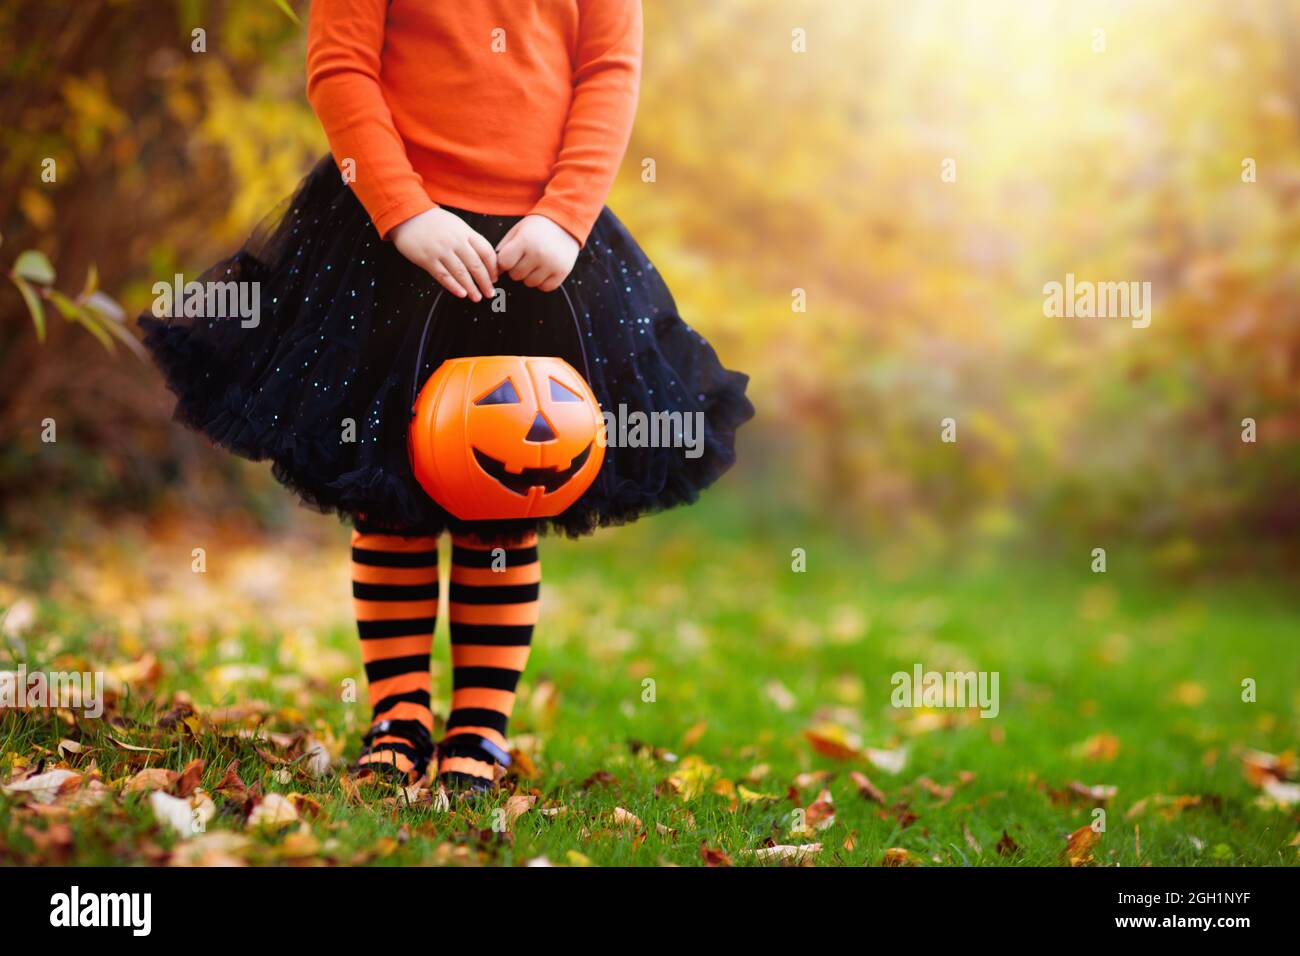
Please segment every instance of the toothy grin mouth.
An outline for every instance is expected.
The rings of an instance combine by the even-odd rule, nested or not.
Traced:
[[[557,490],[570,480],[581,468],[589,457],[592,447],[590,443],[565,469],[553,468],[526,468],[517,473],[509,471],[504,463],[484,453],[477,448],[473,448],[475,458],[481,468],[504,487],[517,495],[525,496],[531,488],[540,487],[548,494]]]

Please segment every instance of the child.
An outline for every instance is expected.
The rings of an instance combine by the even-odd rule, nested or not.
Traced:
[[[627,145],[637,100],[641,42],[640,0],[313,0],[308,35],[307,92],[332,148],[282,209],[233,256],[209,270],[203,280],[260,283],[261,316],[256,325],[216,316],[142,318],[147,343],[178,397],[177,418],[237,454],[273,462],[273,475],[308,503],[352,521],[353,592],[373,715],[358,764],[412,780],[428,771],[450,789],[486,791],[508,762],[507,723],[538,615],[538,530],[578,535],[694,499],[734,461],[734,430],[752,415],[744,375],[723,368],[709,344],[681,321],[665,283],[621,223],[603,205]],[[406,453],[411,393],[449,356],[510,354],[578,356],[603,411],[700,415],[705,431],[700,447],[609,447],[594,485],[564,514],[545,520],[465,522],[445,512],[416,483]],[[434,745],[429,660],[438,602],[437,535],[451,531],[450,622],[453,669],[451,708],[441,743]],[[445,291],[419,369],[415,367],[424,321],[440,285]],[[493,567],[494,549],[504,549],[505,567]]]

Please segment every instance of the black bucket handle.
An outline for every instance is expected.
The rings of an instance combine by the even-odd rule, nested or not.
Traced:
[[[425,348],[436,311],[446,292],[446,288],[440,287],[427,315],[421,335],[414,372],[410,408],[411,418],[415,417],[415,407],[421,385],[420,376]],[[581,327],[572,298],[562,283],[559,287],[567,306],[571,317],[586,380],[589,386],[593,384]]]

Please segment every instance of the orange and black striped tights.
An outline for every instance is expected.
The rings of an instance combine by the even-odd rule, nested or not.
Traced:
[[[528,661],[533,628],[537,621],[540,571],[535,533],[505,543],[453,535],[449,603],[453,687],[451,707],[442,741],[437,746],[437,778],[451,789],[487,789],[493,781],[496,765],[509,765],[505,734],[514,703],[517,682]],[[407,775],[423,773],[434,749],[429,664],[439,602],[438,538],[352,532],[352,571],[354,604],[373,714],[359,764],[385,764]]]

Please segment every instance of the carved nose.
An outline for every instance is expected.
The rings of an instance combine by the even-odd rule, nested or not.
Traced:
[[[550,424],[539,411],[525,439],[527,442],[542,443],[556,440],[556,436]]]

